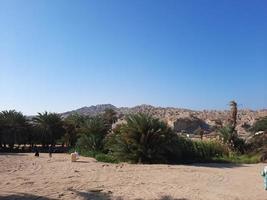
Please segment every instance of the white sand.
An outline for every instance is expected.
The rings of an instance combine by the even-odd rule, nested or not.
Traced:
[[[247,165],[237,166],[222,164],[192,165],[188,166],[184,165],[141,165],[119,164],[107,164],[97,162],[93,159],[81,157],[78,163],[70,163],[70,155],[64,154],[54,154],[51,160],[47,154],[41,154],[39,158],[35,158],[32,154],[0,154],[0,199],[106,199],[160,199],[165,200],[169,199],[190,200],[267,200],[267,192],[263,188],[263,178],[259,175],[264,164]]]

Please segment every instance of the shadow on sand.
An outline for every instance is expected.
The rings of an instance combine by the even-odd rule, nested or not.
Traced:
[[[69,190],[75,193],[78,196],[85,200],[123,200],[123,198],[121,197],[114,197],[111,192],[108,193],[100,191],[93,191],[83,192],[75,190]],[[17,194],[12,194],[4,196],[0,196],[0,200],[37,200],[35,199],[42,200],[57,200],[53,198],[52,198],[35,195],[24,193],[15,193]],[[166,195],[154,200],[188,200],[190,199],[182,198],[174,198],[170,196]],[[134,200],[144,200],[146,199],[138,198]]]
[[[188,200],[190,199],[182,198],[174,198],[170,196],[163,196],[157,200]]]
[[[2,152],[1,151],[0,156],[27,156],[27,154],[21,153],[10,153]]]
[[[246,167],[245,165],[241,164],[225,163],[196,163],[194,164],[190,164],[190,166],[200,167],[215,168],[233,168],[242,167]]]
[[[72,163],[90,163],[90,161],[77,160],[74,162]]]
[[[56,199],[41,196],[35,195],[24,193],[15,193],[17,194],[12,194],[4,196],[0,196],[0,200],[37,200],[35,199],[42,200],[54,200]]]
[[[84,192],[79,191],[75,190],[71,190],[71,191],[76,193],[77,195],[81,197],[85,200],[123,200],[123,198],[121,197],[116,197],[112,195],[112,192],[103,192],[99,190]],[[154,200],[188,200],[190,199],[182,198],[174,198],[168,195],[166,195]],[[135,200],[144,200],[146,199],[139,198],[133,199]]]
[[[79,191],[72,189],[69,190],[75,193],[80,197],[82,197],[82,199],[87,200],[91,199],[94,200],[112,200],[110,199],[122,200],[122,198],[118,198],[112,197],[111,193],[103,192],[99,190],[97,191],[98,190],[92,191],[94,190],[85,192],[83,191]]]

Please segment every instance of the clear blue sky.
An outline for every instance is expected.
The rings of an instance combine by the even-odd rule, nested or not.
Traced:
[[[197,109],[226,109],[229,101],[235,99],[239,103],[241,108],[250,108],[254,109],[267,108],[267,0],[222,0],[218,1],[210,0],[133,0],[110,1],[106,0],[74,0],[0,0],[0,110],[9,109],[16,109],[26,114],[33,114],[37,112],[50,111],[61,112],[95,104],[106,103],[111,103],[117,106],[132,106],[140,104],[151,104],[157,106],[170,106]]]

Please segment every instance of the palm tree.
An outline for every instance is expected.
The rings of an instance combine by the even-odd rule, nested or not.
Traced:
[[[1,139],[0,138],[1,144],[2,145],[3,143],[5,147],[6,145],[7,143],[11,149],[12,147],[13,149],[14,144],[24,144],[27,142],[28,136],[27,136],[29,125],[27,120],[25,116],[20,112],[18,112],[14,110],[10,110],[8,111],[4,111],[0,112],[0,129],[1,135],[0,133]]]
[[[38,115],[37,116],[33,118],[34,125],[41,137],[41,142],[43,146],[50,144],[55,144],[56,142],[56,140],[60,139],[64,134],[65,131],[63,127],[63,122],[61,118],[58,114],[55,113],[51,113],[46,112],[42,113],[38,113]]]
[[[65,134],[63,137],[63,139],[66,145],[69,146],[75,146],[78,137],[78,133],[80,129],[84,123],[85,121],[85,117],[81,115],[75,114],[71,114],[73,115],[70,115],[66,118],[64,120],[64,124]]]
[[[118,119],[116,111],[110,108],[111,109],[106,109],[103,115],[103,119],[104,119],[106,124],[109,130],[110,129],[112,128],[112,124],[114,124],[117,120]]]
[[[234,135],[235,133],[233,131],[231,126],[226,126],[224,127],[219,130],[220,136],[221,139],[224,144],[231,145],[233,144]]]
[[[120,125],[119,130],[116,130],[110,149],[115,154],[120,158],[124,160],[129,160],[133,162],[144,163],[154,163],[167,162],[166,155],[170,146],[172,139],[176,136],[171,129],[167,125],[167,124],[146,114],[138,113],[140,114],[129,115],[126,119],[127,124]]]
[[[230,150],[237,151],[241,153],[243,153],[245,149],[245,141],[241,138],[239,138],[237,132],[233,128],[230,124],[230,127],[229,125],[220,129],[219,134],[220,132],[220,137],[223,143],[227,145],[229,149]]]
[[[75,126],[72,122],[65,120],[64,119],[64,124],[63,126],[65,130],[65,133],[62,139],[63,139],[63,142],[68,146],[74,146],[76,142],[77,138],[77,132]]]
[[[66,121],[74,125],[76,129],[78,129],[83,125],[85,121],[88,117],[86,117],[77,113],[73,114],[72,114],[68,116],[63,120]]]
[[[78,140],[77,145],[78,147],[85,151],[101,151],[103,148],[103,141],[105,137],[108,133],[108,129],[106,126],[104,119],[100,116],[94,116],[96,117],[87,118],[84,122],[79,130],[79,135],[81,136]]]
[[[230,101],[229,106],[230,104],[231,112],[231,117],[232,127],[235,129],[237,122],[237,114],[238,110],[237,107],[237,103],[233,100],[234,101]]]

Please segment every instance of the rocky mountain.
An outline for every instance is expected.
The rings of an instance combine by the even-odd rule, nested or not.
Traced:
[[[76,113],[82,115],[92,116],[97,115],[103,113],[105,109],[110,108],[116,111],[121,121],[127,114],[136,113],[140,112],[147,113],[161,119],[161,120],[165,121],[176,130],[180,132],[183,128],[191,133],[193,133],[199,126],[209,132],[212,132],[216,127],[220,127],[226,124],[229,120],[230,116],[230,112],[226,110],[222,111],[216,110],[209,110],[197,111],[186,109],[167,107],[166,108],[160,107],[156,107],[149,105],[141,105],[129,108],[130,107],[122,107],[118,108],[110,104],[103,104],[99,105],[79,108],[79,109],[63,113],[62,114],[63,117],[67,117],[68,115]],[[237,129],[240,135],[244,134],[244,135],[248,133],[247,129],[254,123],[256,119],[267,115],[267,109],[254,111],[252,110],[239,110],[237,117]]]
[[[102,113],[107,109],[112,109],[116,111],[119,110],[116,107],[110,104],[99,104],[99,105],[87,107],[82,107],[78,109],[70,111],[63,113],[61,113],[62,117],[64,118],[72,114],[77,114],[87,116],[94,116]]]

